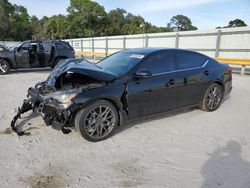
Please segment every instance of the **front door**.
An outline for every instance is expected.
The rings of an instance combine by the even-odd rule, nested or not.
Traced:
[[[26,42],[24,43],[19,47],[15,50],[15,58],[17,65],[18,68],[28,68],[30,67],[29,56],[29,50],[30,42]]]
[[[133,119],[134,118],[141,117],[170,110],[175,108],[176,100],[178,89],[178,82],[175,82],[175,73],[171,72],[174,70],[172,54],[167,52],[159,52],[152,55],[147,58],[141,65],[137,72],[144,71],[150,71],[152,74],[152,76],[147,78],[135,79],[130,80],[127,84],[128,100],[128,104],[129,118]]]

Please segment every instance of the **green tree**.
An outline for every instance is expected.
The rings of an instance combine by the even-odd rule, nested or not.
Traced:
[[[0,40],[25,40],[33,38],[34,39],[45,39],[50,38],[57,39],[68,38],[87,37],[111,35],[132,34],[163,32],[172,31],[168,28],[154,26],[150,23],[145,21],[144,18],[139,15],[134,15],[123,9],[117,8],[106,13],[104,7],[97,3],[91,0],[70,0],[70,4],[67,10],[69,15],[55,15],[49,18],[45,16],[41,19],[39,19],[35,16],[30,17],[25,7],[13,4],[12,4],[7,0],[0,0]],[[141,27],[142,23],[144,27]]]
[[[110,10],[110,11],[107,15],[108,22],[109,24],[107,28],[109,36],[110,35],[121,35],[122,33],[122,27],[124,26],[125,22],[125,17],[127,13],[126,10],[118,8],[114,10]],[[128,27],[130,26],[126,26],[124,27]]]
[[[67,18],[64,16],[60,14],[59,15],[53,16],[48,20],[47,25],[47,32],[52,39],[64,39],[68,37],[68,31],[67,22]]]
[[[10,37],[9,33],[10,27],[9,18],[12,13],[13,15],[14,10],[14,6],[7,0],[0,0],[0,34],[0,40],[14,40]]]
[[[30,18],[25,7],[14,4],[14,11],[10,14],[9,15],[9,25],[10,23],[9,32],[9,36],[14,40],[22,40],[31,39],[32,33],[30,25]]]
[[[247,25],[243,20],[239,19],[235,19],[235,20],[230,21],[227,27],[240,27],[247,26]]]
[[[167,28],[169,28],[173,31],[182,31],[197,30],[198,28],[192,25],[191,19],[186,16],[182,15],[175,15],[177,16],[173,16],[168,24]]]
[[[71,32],[73,28],[75,30],[69,34],[71,35],[69,36],[80,37],[85,37],[90,35],[93,36],[97,36],[102,34],[105,33],[105,21],[104,21],[107,15],[103,6],[100,5],[96,2],[89,0],[70,0],[70,5],[67,10],[69,12],[68,19],[71,28]]]

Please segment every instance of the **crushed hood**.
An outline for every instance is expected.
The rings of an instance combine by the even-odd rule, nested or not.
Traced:
[[[49,87],[54,87],[56,81],[58,77],[66,72],[70,72],[82,74],[90,77],[100,81],[110,81],[116,78],[118,76],[114,74],[109,72],[108,72],[94,64],[82,59],[66,59],[68,60],[63,60],[63,62],[59,62],[57,66],[56,65],[50,74],[46,82]]]

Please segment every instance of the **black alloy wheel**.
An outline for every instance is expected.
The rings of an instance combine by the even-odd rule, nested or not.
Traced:
[[[6,60],[2,59],[0,59],[0,75],[6,74],[9,73],[10,69],[10,65],[9,64]]]
[[[219,84],[215,83],[211,85],[210,86],[207,90],[203,99],[202,105],[201,109],[205,111],[215,111],[220,105],[223,97],[223,93],[222,88]]]
[[[118,113],[115,107],[110,102],[102,100],[95,102],[92,104],[83,109],[76,115],[75,122],[75,126],[76,128],[81,134],[84,138],[90,141],[94,141],[94,142],[103,140],[111,136],[115,129],[118,123]]]

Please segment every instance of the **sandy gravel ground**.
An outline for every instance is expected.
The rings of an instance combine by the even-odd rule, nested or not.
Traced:
[[[219,187],[228,188],[250,188],[250,77],[234,76],[233,89],[231,94],[217,111],[209,113],[194,109],[186,110],[181,112],[158,116],[150,119],[130,123],[110,139],[96,143],[92,143],[83,139],[75,132],[65,135],[44,125],[41,117],[27,114],[19,122],[25,129],[30,129],[31,135],[19,137],[8,130],[11,119],[15,113],[17,107],[25,96],[27,88],[46,78],[50,71],[28,72],[22,71],[0,77],[0,132],[0,187],[35,187],[82,187],[155,187],[188,188],[204,187],[213,188]]]

